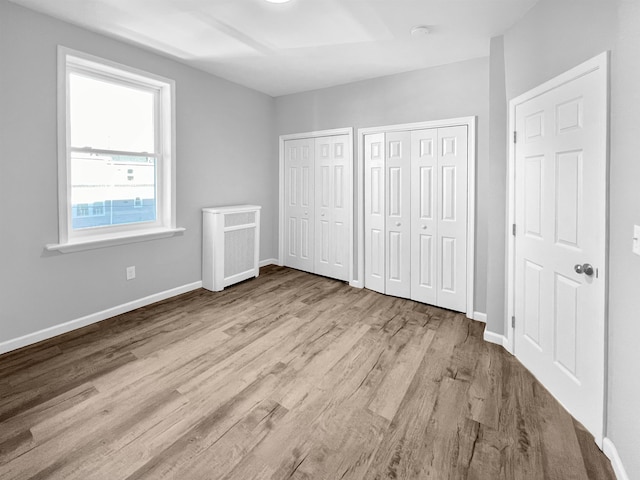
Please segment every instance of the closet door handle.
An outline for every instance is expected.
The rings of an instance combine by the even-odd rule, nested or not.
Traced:
[[[423,225],[422,228],[424,230],[426,230],[428,227],[425,225]]]
[[[396,227],[401,227],[401,222],[396,222]]]

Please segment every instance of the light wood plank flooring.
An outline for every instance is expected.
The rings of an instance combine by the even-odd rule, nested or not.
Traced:
[[[351,287],[336,281],[280,267],[266,267],[258,278],[215,293],[200,289],[0,357],[0,479],[329,479],[593,479],[615,479],[609,463],[584,430],[515,359],[499,347],[482,341],[483,324],[466,319],[463,315]]]

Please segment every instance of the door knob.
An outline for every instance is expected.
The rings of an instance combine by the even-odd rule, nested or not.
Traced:
[[[396,227],[400,227],[401,225],[400,221],[399,223],[398,221],[396,224]]]
[[[574,266],[574,269],[576,273],[581,274],[583,273],[588,276],[592,276],[594,273],[594,269],[591,264],[586,263],[582,265],[578,264]]]
[[[423,225],[422,228],[424,230],[426,230],[428,227],[425,225]]]

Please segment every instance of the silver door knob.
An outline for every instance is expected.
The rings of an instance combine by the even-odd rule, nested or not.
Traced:
[[[396,227],[400,227],[401,225],[400,221],[399,223],[398,221],[396,224]]]
[[[586,263],[582,265],[578,264],[574,266],[574,268],[575,272],[579,274],[583,274],[583,273],[588,276],[592,276],[594,273],[594,269],[591,264]]]
[[[428,227],[425,225],[423,225],[422,228],[424,230],[426,230]]]
[[[325,215],[325,213],[322,213],[321,216],[324,217]]]

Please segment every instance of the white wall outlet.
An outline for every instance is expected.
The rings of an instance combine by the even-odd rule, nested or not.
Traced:
[[[136,275],[136,273],[135,266],[130,266],[126,268],[126,279],[129,280],[135,279]]]
[[[632,252],[637,255],[640,255],[640,226],[636,225],[634,225],[633,237],[633,241]]]

